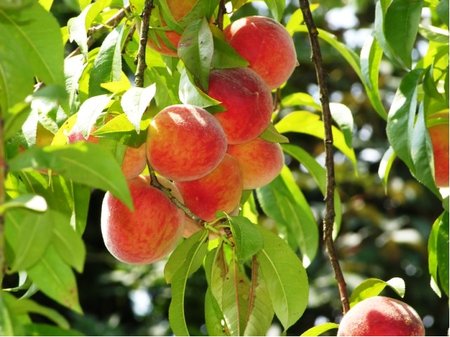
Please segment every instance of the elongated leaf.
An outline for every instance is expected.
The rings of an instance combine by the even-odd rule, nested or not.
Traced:
[[[32,313],[41,315],[49,319],[59,326],[60,328],[67,329],[69,328],[69,324],[65,317],[60,314],[55,310],[41,305],[29,299],[22,299],[14,301],[10,305],[10,311],[15,315],[20,315]]]
[[[180,81],[179,86],[179,92],[178,90],[179,97],[182,103],[187,104],[195,105],[204,108],[214,106],[219,106],[220,102],[210,97],[197,87],[190,78],[189,74],[187,73],[185,69],[182,69]]]
[[[432,289],[441,297],[441,289],[448,295],[449,293],[448,288],[449,250],[448,246],[449,242],[449,236],[448,232],[449,222],[449,214],[446,210],[437,218],[433,225],[428,241],[428,256],[429,272],[433,283],[440,286]]]
[[[307,134],[323,139],[324,137],[324,128],[323,121],[321,121],[319,116],[307,111],[294,111],[289,114],[278,122],[275,126],[280,133],[291,132],[295,132]],[[340,130],[334,127],[332,130],[334,141],[334,146],[350,159],[353,164],[356,165],[356,159],[354,150],[346,145],[345,138]]]
[[[135,87],[131,88],[122,96],[121,103],[122,108],[129,120],[135,127],[136,132],[139,133],[140,131],[142,117],[144,113],[150,104],[156,93],[156,88],[155,83],[145,88],[139,88]]]
[[[25,331],[24,335],[31,336],[83,336],[83,333],[76,331],[72,329],[65,329],[46,324],[33,323],[35,324],[28,324],[23,327]]]
[[[351,307],[365,299],[371,297],[379,295],[383,291],[386,286],[388,286],[394,290],[400,297],[404,297],[405,287],[405,283],[403,279],[396,277],[398,278],[393,278],[387,281],[379,280],[381,279],[371,278],[367,279],[357,286],[353,291],[350,298],[350,305]]]
[[[47,205],[46,201],[42,196],[30,194],[24,194],[12,200],[7,201],[2,205],[0,205],[0,214],[4,214],[6,210],[16,208],[26,208],[26,209],[38,212],[43,212],[47,210]]]
[[[90,97],[81,105],[79,110],[77,114],[77,119],[75,124],[73,127],[73,132],[81,132],[84,138],[87,139],[91,131],[97,120],[107,106],[110,102],[112,97],[109,95],[103,94],[105,95],[94,96]]]
[[[303,336],[319,336],[329,331],[334,329],[338,329],[339,325],[336,323],[331,322],[328,322],[321,324],[307,330],[300,335]]]
[[[247,336],[261,336],[266,335],[273,321],[274,311],[267,286],[261,272],[256,257],[252,261],[252,276],[249,294],[249,303],[247,324],[244,333]]]
[[[236,246],[236,254],[240,262],[244,262],[249,259],[259,251],[263,246],[263,239],[255,224],[254,224],[246,218],[241,216],[235,216],[230,218],[230,223],[234,241]]]
[[[185,311],[184,302],[185,290],[188,277],[200,267],[203,259],[207,251],[207,244],[205,240],[207,236],[207,232],[203,231],[200,238],[195,245],[193,245],[187,254],[185,260],[179,269],[173,275],[171,288],[172,290],[172,298],[169,309],[169,319],[170,325],[175,335],[190,335],[185,320]]]
[[[71,227],[64,223],[60,221],[54,222],[53,234],[53,238],[52,243],[55,249],[65,262],[76,269],[80,274],[83,270],[86,254],[86,250],[83,241],[78,233]]]
[[[322,193],[325,198],[326,195],[326,172],[325,168],[320,165],[315,159],[304,150],[298,146],[287,144],[282,144],[283,150],[294,158],[306,168],[311,176],[315,181]],[[335,237],[339,231],[342,219],[342,205],[340,196],[338,190],[336,190],[334,196],[335,217],[334,230],[333,230]]]
[[[166,264],[164,269],[164,273],[165,279],[168,284],[172,283],[173,277],[179,269],[180,270],[187,261],[189,251],[195,246],[199,244],[200,241],[204,239],[205,231],[199,231],[192,235],[177,246],[175,250],[171,254]]]
[[[89,81],[89,92],[90,96],[100,95],[105,93],[105,89],[101,88],[101,84],[111,82],[119,81],[122,74],[122,57],[121,53],[122,47],[122,41],[125,30],[125,25],[120,25],[111,31],[103,41],[98,54],[94,62]]]
[[[378,42],[371,36],[364,44],[360,54],[361,79],[366,91],[366,93],[373,107],[382,118],[386,120],[387,116],[387,113],[381,100],[378,85],[379,69],[383,54]]]
[[[411,67],[412,57],[412,49],[416,40],[421,14],[423,4],[423,0],[393,0],[387,9],[384,15],[383,28],[384,37],[393,54],[392,56],[401,63],[404,67],[409,68]]]
[[[42,292],[59,303],[77,312],[81,313],[81,308],[78,301],[78,294],[75,276],[69,266],[65,264],[56,252],[53,247],[50,246],[47,250],[45,255],[40,260],[40,261],[31,268],[27,270],[29,276],[32,280]]]
[[[75,219],[75,226],[76,230],[80,235],[83,234],[87,223],[89,206],[90,200],[90,189],[85,185],[79,184],[74,182],[72,185],[73,211]]]
[[[248,61],[243,58],[237,53],[235,49],[230,46],[224,39],[214,35],[213,38],[214,46],[214,50],[212,62],[212,68],[217,69],[244,67],[248,66]]]
[[[41,148],[34,147],[19,155],[10,161],[10,171],[19,171],[27,168],[42,169],[50,169],[73,181],[93,187],[109,191],[117,197],[129,207],[133,207],[127,184],[118,163],[112,155],[97,144],[93,144],[85,142],[80,142],[75,144],[60,146],[52,146]]]
[[[206,326],[208,333],[208,335],[213,336],[226,336],[226,330],[223,326],[223,316],[221,311],[216,301],[211,292],[210,286],[208,287],[205,295],[205,320]]]
[[[259,137],[267,141],[275,143],[288,143],[289,139],[285,136],[279,133],[276,129],[272,123],[269,124],[269,125],[263,132]]]
[[[423,107],[421,103],[414,127],[412,132],[413,136],[411,140],[411,156],[414,167],[413,173],[416,179],[430,189],[435,195],[439,197],[439,192],[436,187],[434,180],[433,153],[433,149],[426,125]]]
[[[17,12],[10,11],[6,11],[0,8],[0,32],[17,46],[20,50],[22,55],[26,55],[26,63],[30,64],[32,71],[28,76],[36,75],[39,79],[47,84],[56,84],[64,87],[64,79],[63,64],[64,52],[59,25],[54,17],[36,2],[31,2],[29,6],[26,6]],[[4,44],[9,45],[10,43]]]
[[[397,91],[388,114],[387,127],[387,135],[389,142],[398,156],[402,159],[409,168],[414,172],[414,167],[411,156],[411,142],[414,123],[417,106],[417,96],[418,86],[423,70],[418,69],[410,72],[404,77]]]
[[[14,327],[13,324],[10,311],[5,299],[5,296],[8,296],[13,297],[13,296],[2,291],[0,293],[0,334],[3,336],[11,336],[15,335]]]
[[[269,8],[271,12],[277,21],[281,21],[282,17],[283,19],[283,15],[285,8],[285,0],[264,0]]]
[[[257,197],[264,212],[287,230],[287,238],[291,246],[300,248],[303,263],[306,268],[312,262],[317,252],[318,244],[318,228],[310,207],[302,193],[296,184],[291,172],[287,167],[284,167],[280,176],[264,187],[257,189]]]
[[[383,182],[385,186],[386,189],[388,185],[388,183],[389,175],[394,161],[396,157],[396,155],[392,147],[389,147],[384,154],[380,162],[379,168],[378,170],[378,174],[380,178]]]
[[[178,55],[183,61],[186,67],[195,77],[199,81],[199,85],[205,90],[207,90],[209,81],[209,74],[212,62],[213,49],[214,49],[213,37],[207,21],[205,19],[193,21],[184,31],[181,37],[178,47]]]
[[[10,267],[12,272],[26,269],[36,264],[42,257],[47,249],[52,237],[52,221],[50,212],[40,213],[31,212],[31,211],[15,209],[6,213],[6,226],[5,231],[6,239],[14,252],[14,259],[11,263]]]
[[[345,141],[348,147],[352,148],[352,139],[354,122],[353,121],[353,116],[351,110],[346,106],[344,104],[331,102],[330,107],[331,114],[333,119],[339,127],[344,136]]]
[[[316,102],[312,96],[306,93],[302,92],[298,92],[288,95],[284,96],[281,101],[281,105],[285,107],[288,106],[307,106],[312,108],[318,111],[322,111],[321,105]]]
[[[264,247],[257,257],[260,264],[262,275],[265,281],[272,303],[275,313],[286,331],[300,318],[307,306],[309,288],[307,276],[301,262],[290,248],[282,239],[265,229],[260,227],[261,232],[264,238]]]

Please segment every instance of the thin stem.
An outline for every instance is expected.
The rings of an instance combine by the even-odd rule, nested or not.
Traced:
[[[144,72],[147,67],[145,59],[147,42],[148,38],[149,25],[150,17],[153,6],[153,0],[146,0],[144,6],[143,11],[141,15],[142,22],[141,20],[140,34],[139,45],[137,57],[137,67],[135,75],[135,81],[136,87],[144,87]]]
[[[223,30],[223,19],[225,12],[226,14],[225,0],[220,0],[218,11],[218,13],[216,23],[219,29],[222,30]]]
[[[323,222],[323,238],[329,258],[337,280],[342,308],[344,315],[349,309],[349,303],[345,280],[338,259],[332,236],[335,217],[334,202],[335,180],[333,149],[332,118],[329,103],[329,97],[326,79],[318,37],[318,31],[312,16],[308,0],[299,0],[305,23],[308,29],[309,36],[312,52],[312,58],[316,71],[316,76],[320,90],[320,94],[325,132],[325,137],[324,141],[326,158],[325,160],[327,172],[325,204],[325,214]]]
[[[131,7],[128,6],[121,9],[114,15],[110,18],[103,24],[98,25],[90,28],[87,33],[88,37],[87,43],[88,49],[95,42],[95,38],[94,37],[95,33],[105,30],[112,27],[116,27],[122,20],[126,15]],[[80,47],[77,47],[76,49],[71,52],[67,57],[71,57],[80,53]]]

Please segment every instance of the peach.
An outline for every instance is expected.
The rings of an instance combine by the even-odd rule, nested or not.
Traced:
[[[204,109],[190,105],[179,104],[166,107],[157,114],[150,123],[147,142],[147,156],[150,163],[155,170],[165,177],[175,181],[185,181],[198,179],[208,174],[219,165],[225,155],[227,144],[223,129],[214,117]]]
[[[170,30],[164,32],[165,35],[170,44],[168,44],[161,38],[157,36],[157,42],[149,38],[147,45],[161,54],[168,56],[177,57],[177,47],[179,43],[181,37],[180,33]],[[175,21],[179,21],[183,19],[186,15],[190,13],[196,4],[197,4],[198,0],[166,0],[167,4],[172,15]],[[167,25],[163,21],[163,26]]]
[[[282,24],[270,18],[262,16],[250,16],[238,19],[225,28],[224,32],[226,39],[233,48],[245,59],[249,62],[249,67],[259,74],[271,89],[277,88],[289,78],[297,65],[297,57],[295,47],[291,37]]]
[[[337,335],[340,336],[425,336],[425,331],[424,326],[417,312],[411,307],[405,303],[395,299],[381,296],[374,296],[366,299],[358,303],[347,312],[340,323]]]
[[[172,251],[182,235],[183,229],[184,213],[174,205],[163,192],[150,185],[149,177],[140,176],[128,181],[128,183],[134,206],[134,211],[130,211],[123,203],[108,192],[106,193],[102,203],[101,218],[101,232],[106,247],[111,254],[120,261],[131,264],[148,264],[162,259]],[[162,178],[157,178],[161,183],[175,191],[175,187],[171,183]]]
[[[439,187],[449,187],[449,133],[448,110],[447,111],[430,116],[428,129],[433,149],[434,165],[434,173],[436,185]]]
[[[146,165],[146,145],[145,143],[140,146],[136,148],[137,147],[127,147],[125,151],[121,166],[124,175],[126,179],[131,179],[137,177],[145,169]]]
[[[243,144],[229,145],[227,152],[238,161],[240,169],[242,173],[243,187],[245,189],[253,189],[264,186],[272,181],[280,172],[284,163],[284,156],[280,144],[266,141],[260,138],[255,138],[255,139]]]
[[[208,95],[221,102],[226,111],[220,112],[214,114],[224,129],[229,144],[234,144],[243,143],[255,138],[261,134],[266,129],[270,122],[273,105],[271,93],[269,89],[262,79],[255,72],[248,68],[233,68],[227,69],[213,70],[210,74]]]
[[[215,219],[217,211],[222,211],[230,213],[235,210],[239,204],[242,192],[242,180],[239,166],[236,160],[229,155],[225,155],[222,161],[218,167],[206,176],[197,180],[185,182],[174,182],[180,192],[185,204],[192,212],[205,221],[211,221]]]

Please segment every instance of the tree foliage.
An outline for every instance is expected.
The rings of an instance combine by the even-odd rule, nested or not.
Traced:
[[[164,56],[149,47],[145,56],[144,86],[134,86],[144,0],[71,1],[77,14],[59,23],[52,12],[53,0],[0,1],[0,156],[1,170],[0,278],[12,285],[0,291],[0,331],[2,335],[53,334],[78,335],[63,315],[31,298],[38,292],[71,311],[82,314],[75,275],[84,271],[87,247],[83,238],[88,220],[89,198],[94,189],[110,192],[131,208],[132,201],[120,166],[126,146],[137,147],[145,142],[147,127],[155,114],[168,105],[182,103],[197,105],[213,113],[223,110],[219,102],[206,94],[210,70],[248,66],[246,61],[224,40],[221,24],[226,25],[251,1],[215,1],[199,0],[190,15],[179,22],[173,18],[165,0],[154,1],[150,18],[149,38],[165,42],[161,22],[182,35],[177,57]],[[208,285],[203,289],[205,321],[208,333],[214,335],[264,335],[276,319],[285,332],[300,319],[307,308],[310,284],[306,273],[320,252],[321,225],[311,203],[298,183],[292,166],[286,164],[279,176],[267,185],[245,195],[238,216],[222,214],[218,220],[180,243],[165,264],[164,277],[171,290],[171,301],[168,313],[172,332],[177,335],[190,334],[185,303],[187,284],[197,272],[204,273]],[[430,227],[428,243],[428,270],[432,289],[439,296],[448,296],[448,189],[435,184],[433,147],[428,131],[436,116],[448,120],[449,93],[448,42],[448,0],[381,0],[376,3],[372,36],[364,44],[359,54],[325,29],[317,30],[322,46],[330,48],[350,66],[364,88],[374,114],[384,123],[389,144],[379,166],[380,184],[387,185],[395,163],[402,162],[416,180],[426,187],[442,205],[442,213]],[[326,197],[326,169],[309,149],[289,139],[302,136],[325,140],[323,108],[309,93],[282,88],[273,92],[276,102],[271,125],[262,135],[264,139],[282,144],[284,153],[294,162],[304,167],[319,191]],[[331,102],[333,147],[349,164],[348,175],[358,175],[358,161],[353,140],[354,116],[345,104]],[[269,15],[282,23],[291,35],[306,37],[308,30],[298,5],[286,16],[286,2],[281,0],[265,0]],[[399,278],[384,280],[368,278],[354,289],[349,299],[351,305],[391,287],[402,298],[409,285]],[[391,64],[397,69],[400,79],[393,99],[387,105],[379,81],[382,62]],[[338,236],[342,220],[341,189],[338,185],[334,193],[334,236]],[[91,134],[100,138],[98,144],[83,142],[68,145],[67,134],[75,127],[87,139]],[[310,328],[304,335],[319,335],[337,327],[335,323]],[[426,41],[427,51],[421,56],[413,54],[418,41]],[[430,13],[429,23],[422,17],[425,10]],[[223,13],[224,2],[231,11]],[[34,315],[45,317],[44,323]]]

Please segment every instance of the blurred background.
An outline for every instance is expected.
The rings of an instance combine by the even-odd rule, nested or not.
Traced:
[[[447,335],[449,324],[448,298],[439,298],[430,288],[427,261],[427,240],[433,222],[443,209],[440,202],[424,187],[412,178],[405,165],[398,160],[394,164],[388,186],[384,186],[377,173],[381,158],[389,146],[385,135],[385,123],[372,108],[357,75],[339,54],[327,45],[322,44],[331,102],[343,103],[351,109],[354,119],[353,143],[358,159],[358,175],[354,174],[351,165],[340,153],[336,153],[336,177],[343,205],[343,220],[340,234],[336,242],[339,256],[350,291],[364,279],[374,277],[386,281],[395,276],[405,280],[406,290],[404,301],[414,307],[424,321],[427,335]],[[128,266],[118,262],[106,251],[101,237],[99,221],[102,192],[93,191],[88,224],[84,237],[88,252],[84,273],[78,275],[80,301],[85,315],[78,315],[49,303],[67,314],[74,329],[88,335],[171,335],[167,314],[170,301],[170,290],[163,278],[164,261],[150,266]],[[322,0],[314,13],[316,25],[336,35],[338,39],[359,54],[361,46],[373,31],[375,0]],[[310,283],[309,307],[300,320],[288,330],[288,335],[298,335],[315,325],[328,321],[338,322],[341,316],[341,306],[333,274],[323,248],[307,271]],[[294,37],[300,64],[282,91],[283,96],[296,92],[307,92],[318,100],[318,92],[313,65],[310,61],[309,41],[304,33],[296,33]],[[194,335],[205,335],[203,304],[203,295],[206,285],[204,274],[201,270],[190,278],[187,285],[186,312],[190,331]],[[320,224],[323,207],[322,195],[309,175],[294,161],[287,157],[287,162],[295,172],[298,183],[314,210]],[[389,107],[400,79],[404,74],[386,61],[381,64],[380,88],[385,107]],[[319,162],[324,162],[322,142],[312,137],[292,134],[289,142],[301,145],[317,158]],[[52,11],[63,25],[78,12],[73,0],[54,1]],[[244,16],[255,14],[270,15],[263,1],[244,5],[235,16]],[[418,41],[414,54],[417,59],[427,51],[427,41]],[[287,1],[286,22],[298,6],[298,1]],[[269,333],[278,336],[282,331],[280,325],[275,321]],[[386,289],[383,294],[396,297],[395,293]],[[41,301],[48,301],[42,296]]]

